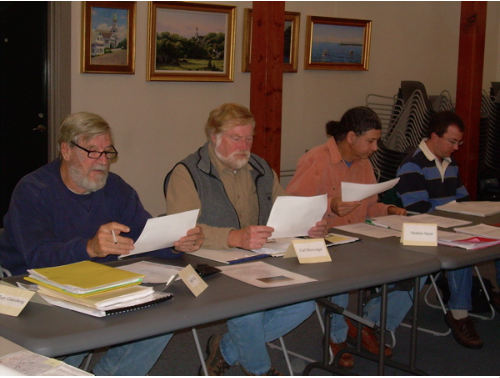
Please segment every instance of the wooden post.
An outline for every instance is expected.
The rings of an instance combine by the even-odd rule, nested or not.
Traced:
[[[460,166],[460,175],[470,195],[471,200],[475,200],[477,196],[478,174],[478,160],[481,106],[482,96],[482,87],[487,7],[487,1],[462,1],[461,6],[458,69],[456,104],[456,112],[463,120],[466,127],[464,135],[464,144],[454,156]]]
[[[254,1],[253,6],[253,12],[251,54],[251,71],[250,108],[256,120],[256,128],[252,152],[267,160],[279,176],[280,170],[281,144],[283,66],[284,28],[284,17],[285,1]]]

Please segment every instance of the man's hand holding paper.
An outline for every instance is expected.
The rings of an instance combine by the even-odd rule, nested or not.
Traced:
[[[326,221],[322,220],[323,216],[327,210],[327,195],[326,194],[312,197],[286,196],[282,196],[277,198],[271,211],[267,225],[275,230],[272,234],[272,238],[280,238],[297,236],[324,237],[326,234]]]
[[[184,250],[179,249],[185,252],[192,251],[198,249],[202,242],[198,242],[196,238],[202,238],[203,234],[201,228],[195,226],[198,217],[199,209],[166,216],[148,219],[147,223],[129,255],[133,255],[137,254],[174,246],[176,242],[181,247],[185,247]],[[186,248],[186,243],[191,246]],[[195,232],[198,228],[200,232]]]

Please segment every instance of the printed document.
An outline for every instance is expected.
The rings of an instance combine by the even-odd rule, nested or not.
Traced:
[[[362,200],[372,196],[383,192],[395,186],[398,182],[400,178],[397,178],[386,182],[374,184],[362,184],[346,182],[341,182],[342,197],[342,201],[345,202],[361,201]]]
[[[196,227],[196,222],[198,217],[199,209],[186,212],[148,219],[146,225],[138,239],[134,245],[134,250],[131,251],[130,254],[121,256],[122,258],[132,255],[156,250],[173,246],[181,237],[185,236],[188,230]]]
[[[451,218],[433,215],[425,213],[426,214],[422,214],[411,216],[392,215],[379,217],[371,219],[377,224],[385,225],[392,229],[398,230],[402,230],[402,223],[434,223],[438,225],[438,227],[447,228],[460,226],[472,223],[468,221]]]
[[[364,223],[355,223],[357,224],[352,224],[334,227],[336,229],[344,231],[363,235],[375,238],[382,238],[394,236],[399,237],[401,236],[401,232],[397,230],[393,230],[388,228],[384,228],[371,225]]]
[[[453,229],[457,232],[478,236],[494,239],[500,239],[500,227],[492,226],[484,224],[480,224],[472,226],[457,228]]]
[[[0,357],[0,371],[1,375],[34,376],[93,376],[93,374],[84,371],[67,364],[60,360],[46,357],[26,350],[27,351],[21,351]]]
[[[311,197],[289,196],[281,196],[277,197],[270,214],[267,224],[267,226],[275,228],[271,238],[282,238],[298,236],[307,236],[309,231],[318,221],[322,220],[323,216],[327,210],[327,194]]]
[[[469,215],[486,217],[500,212],[500,202],[494,201],[465,201],[461,202],[453,201],[444,205],[436,206],[436,210],[440,210],[449,212],[458,213]]]
[[[219,267],[223,274],[251,285],[261,288],[268,288],[292,285],[317,281],[317,280],[279,268],[260,261],[258,262],[223,266]]]
[[[120,269],[141,274],[145,276],[142,282],[151,284],[164,283],[170,281],[173,276],[177,276],[180,271],[183,267],[174,266],[146,261],[139,262],[127,265],[116,267]],[[177,278],[177,280],[181,278]]]

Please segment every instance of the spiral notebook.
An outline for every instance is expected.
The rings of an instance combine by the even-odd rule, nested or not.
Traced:
[[[43,298],[49,303],[53,305],[97,317],[103,317],[123,313],[129,312],[150,307],[169,300],[173,298],[173,294],[169,293],[155,292],[147,297],[138,299],[137,301],[110,307],[104,310],[94,309],[86,306],[80,305],[51,297],[42,295]]]

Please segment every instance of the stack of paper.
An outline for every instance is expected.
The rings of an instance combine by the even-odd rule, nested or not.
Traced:
[[[136,285],[141,283],[144,275],[131,272],[125,271],[90,261],[83,261],[81,262],[55,267],[35,269],[28,270],[29,276],[24,279],[62,292],[76,294],[89,294],[121,287]]]
[[[456,228],[454,230],[457,232],[488,238],[495,239],[500,239],[500,227],[493,226],[484,224],[478,224],[473,226]]]
[[[57,267],[28,270],[30,275],[24,279],[37,285],[21,285],[24,287],[37,292],[50,303],[66,308],[96,316],[104,316],[114,313],[126,311],[150,305],[168,299],[169,294],[154,292],[153,288],[140,286],[144,275],[107,266],[89,261],[76,263]]]
[[[438,244],[448,246],[461,248],[469,250],[475,250],[479,249],[486,248],[500,244],[500,240],[496,239],[488,238],[477,236],[469,237],[471,236],[463,233],[456,233],[450,232],[438,231]]]
[[[444,205],[436,206],[436,210],[440,210],[450,212],[484,217],[489,216],[500,213],[500,202],[492,201],[469,201],[459,202],[453,201]]]

